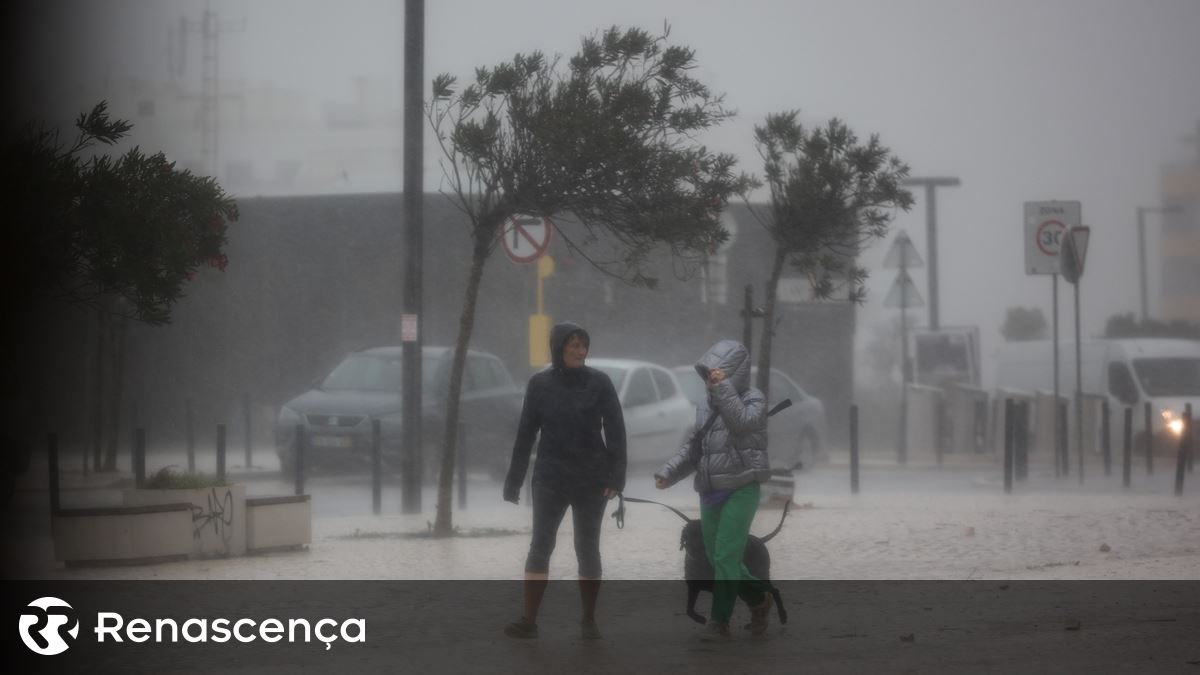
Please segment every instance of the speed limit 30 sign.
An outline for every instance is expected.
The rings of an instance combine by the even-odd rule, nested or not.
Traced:
[[[1025,265],[1027,274],[1031,275],[1060,273],[1060,260],[1059,253],[1063,237],[1072,229],[1081,226],[1081,204],[1077,201],[1041,201],[1024,203],[1025,251]]]

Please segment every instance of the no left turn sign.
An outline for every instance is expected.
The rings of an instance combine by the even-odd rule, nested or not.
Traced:
[[[501,236],[501,243],[507,258],[518,264],[529,264],[535,262],[546,253],[549,247],[553,227],[549,219],[533,216],[518,215],[509,220]]]

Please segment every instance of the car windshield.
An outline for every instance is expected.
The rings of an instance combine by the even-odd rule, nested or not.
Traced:
[[[399,391],[402,386],[401,355],[353,354],[342,361],[323,381],[320,388],[326,390],[385,391],[392,392]],[[424,391],[429,391],[432,385],[437,363],[436,359],[424,358],[422,365],[422,386]]]
[[[1167,358],[1156,358],[1134,359],[1133,364],[1138,379],[1145,392],[1151,397],[1200,396],[1200,358],[1190,357],[1171,357]]]
[[[607,375],[611,380],[615,390],[620,392],[624,380],[628,371],[623,368],[605,365],[603,366],[593,366],[598,370]]]

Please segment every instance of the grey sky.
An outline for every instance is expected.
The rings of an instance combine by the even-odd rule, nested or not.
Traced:
[[[612,0],[584,3],[549,0],[428,0],[426,79],[441,71],[469,77],[476,66],[493,64],[519,51],[574,52],[580,35],[613,24],[658,28],[670,21],[673,41],[696,48],[700,78],[725,95],[740,116],[706,139],[713,148],[738,154],[745,170],[759,170],[750,134],[766,113],[797,107],[810,124],[838,115],[862,136],[875,132],[920,175],[959,175],[963,185],[938,194],[943,325],[979,324],[986,354],[995,347],[1005,307],[1019,304],[1050,309],[1049,278],[1024,276],[1021,202],[1044,199],[1079,199],[1093,234],[1085,286],[1084,332],[1097,333],[1110,313],[1137,309],[1135,208],[1158,203],[1158,178],[1164,163],[1193,161],[1200,149],[1181,140],[1197,133],[1200,109],[1200,3],[1195,0],[910,0],[689,2],[681,0]],[[244,32],[227,36],[222,51],[222,75],[310,92],[319,100],[349,97],[352,78],[362,75],[392,83],[394,101],[400,86],[403,1],[310,2],[221,0],[212,4],[224,20],[245,20]],[[99,76],[166,79],[166,34],[184,10],[197,17],[203,3],[122,0],[103,3],[73,2],[42,9],[38,45],[74,45],[76,49],[39,49],[33,67],[47,78],[47,91]],[[876,268],[860,323],[864,328],[892,313],[879,307],[895,274]],[[924,199],[916,207],[896,221],[925,253]],[[869,267],[878,264],[888,241],[863,256]],[[1158,218],[1148,219],[1152,254],[1156,250]],[[1069,323],[1069,295],[1063,290],[1063,328]],[[1152,264],[1151,309],[1158,277]],[[924,272],[913,276],[925,296]]]

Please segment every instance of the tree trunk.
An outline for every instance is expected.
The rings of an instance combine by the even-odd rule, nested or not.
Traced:
[[[128,318],[118,317],[109,323],[111,327],[112,351],[112,399],[109,405],[109,421],[107,446],[104,461],[104,471],[109,472],[118,470],[116,466],[121,425],[120,421],[122,409],[126,332]]]
[[[450,376],[441,464],[438,486],[436,516],[433,533],[436,537],[450,536],[453,532],[451,507],[461,392],[466,355],[473,329],[477,298],[488,251],[477,246],[473,256],[460,320],[460,324]]]
[[[777,289],[786,259],[786,252],[781,248],[777,248],[770,276],[766,285],[766,299],[764,309],[763,326],[761,342],[758,358],[758,371],[756,385],[769,400],[769,380],[771,361],[772,338],[774,333]]]
[[[93,471],[100,472],[103,459],[104,418],[105,388],[105,374],[107,362],[106,355],[106,334],[108,330],[107,316],[103,308],[97,308],[95,325],[96,329],[96,337],[93,366],[95,375],[92,406],[92,449],[93,453],[92,462]]]

